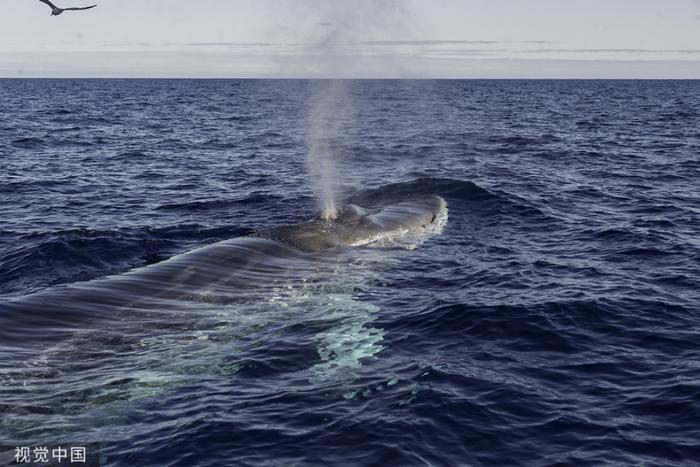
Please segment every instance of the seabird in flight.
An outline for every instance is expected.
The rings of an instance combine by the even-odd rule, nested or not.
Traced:
[[[65,11],[72,11],[85,10],[93,8],[98,5],[94,5],[86,7],[57,8],[51,1],[47,0],[39,0],[50,7],[51,7],[52,11],[51,16],[57,16],[61,14]]]

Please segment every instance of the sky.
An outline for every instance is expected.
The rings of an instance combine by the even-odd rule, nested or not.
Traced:
[[[51,17],[49,8],[38,0],[3,0],[0,21],[0,77],[321,78],[700,78],[700,0],[197,0],[98,0],[98,8]],[[58,6],[86,6],[92,1],[54,0]]]

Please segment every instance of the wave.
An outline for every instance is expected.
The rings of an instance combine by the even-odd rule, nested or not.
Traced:
[[[422,177],[409,182],[400,182],[373,189],[368,189],[355,193],[351,193],[346,197],[346,202],[363,205],[378,200],[385,202],[396,202],[403,199],[410,199],[434,193],[448,200],[453,208],[459,208],[468,205],[471,213],[477,212],[484,216],[507,216],[520,222],[526,221],[552,223],[553,217],[524,198],[499,190],[485,188],[473,182],[446,178]]]
[[[4,266],[0,272],[0,292],[7,297],[65,283],[90,280],[106,275],[120,273],[132,268],[157,263],[193,245],[212,242],[236,236],[249,234],[253,230],[235,227],[205,228],[196,224],[157,228],[98,230],[79,229],[37,234],[24,235],[14,241],[21,247],[7,248],[0,252],[0,262]]]
[[[440,178],[420,178],[410,182],[403,182],[386,185],[378,188],[365,190],[349,195],[345,202],[363,205],[370,205],[377,202],[388,203],[411,199],[430,194],[436,194],[449,200],[480,201],[499,198],[496,195],[472,182]]]
[[[429,341],[452,343],[454,338],[492,341],[500,341],[500,345],[521,351],[536,352],[554,351],[571,354],[589,349],[598,342],[601,335],[605,335],[608,343],[630,344],[633,339],[643,348],[660,346],[669,339],[677,339],[685,343],[680,345],[689,348],[692,343],[691,336],[676,336],[675,328],[685,326],[694,313],[693,308],[680,304],[672,304],[658,300],[623,298],[606,298],[595,300],[577,300],[535,303],[524,305],[480,305],[464,303],[452,303],[437,299],[419,312],[400,316],[392,324],[391,331],[398,333],[418,333],[422,336],[430,336]],[[655,323],[662,327],[654,335],[628,328],[629,323],[618,318],[632,308],[640,323]],[[517,340],[510,341],[508,336],[518,336]]]
[[[25,137],[27,138],[22,138],[11,141],[12,146],[24,149],[36,149],[44,147],[46,145],[46,141],[44,139],[35,137]]]
[[[181,203],[169,203],[158,206],[157,210],[169,211],[173,210],[180,211],[201,211],[218,210],[233,206],[262,204],[267,203],[272,203],[281,200],[281,196],[268,194],[260,192],[256,192],[242,198],[234,199],[221,199],[206,201],[196,201]]]
[[[83,128],[78,126],[73,126],[69,127],[51,129],[50,132],[53,133],[74,132],[79,132],[83,130]]]
[[[57,187],[68,185],[71,183],[70,178],[66,177],[61,179],[41,179],[37,178],[31,179],[25,179],[20,181],[0,182],[0,193],[16,194],[19,193],[28,193],[34,191],[40,191],[46,188]]]

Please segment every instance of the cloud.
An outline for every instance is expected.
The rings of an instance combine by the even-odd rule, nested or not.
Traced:
[[[483,40],[384,40],[382,41],[378,40],[376,41],[367,41],[361,42],[358,44],[367,45],[382,45],[380,46],[388,45],[392,46],[403,45],[431,46],[446,45],[454,45],[477,44],[485,45],[490,44],[499,44],[499,41]]]
[[[522,52],[531,53],[579,53],[583,54],[598,53],[616,53],[639,54],[647,53],[660,54],[676,53],[677,54],[700,54],[700,49],[657,49],[635,48],[597,48],[579,49],[550,48],[546,49],[539,49],[525,50]]]
[[[402,46],[433,47],[463,45],[488,45],[511,44],[551,44],[555,42],[538,40],[516,41],[478,40],[444,39],[445,40],[349,40],[341,41],[338,36],[343,33],[335,32],[324,36],[317,42],[298,43],[282,42],[194,42],[179,44],[164,44],[168,46],[207,47],[288,47],[292,46],[309,48],[367,46],[386,46],[391,47]],[[326,27],[334,27],[334,23],[318,23],[319,26]]]
[[[266,42],[190,42],[192,43],[179,44],[190,47],[267,47],[289,45],[287,44],[276,43]],[[178,44],[169,44],[177,46]]]
[[[696,78],[700,75],[700,60],[603,60],[595,58],[580,59],[496,58],[475,53],[471,56],[405,53],[388,57],[383,54],[356,56],[349,60],[350,65],[342,69],[330,69],[320,73],[307,67],[306,57],[294,54],[265,53],[251,54],[235,49],[217,49],[204,54],[196,50],[154,51],[32,52],[0,52],[0,77],[112,77],[157,78],[177,77],[188,78],[298,78],[321,77],[346,78],[446,78],[455,79],[478,78],[582,78],[653,78],[657,79]],[[400,64],[399,68],[382,66],[388,59]],[[284,73],[279,72],[279,63],[285,63]]]

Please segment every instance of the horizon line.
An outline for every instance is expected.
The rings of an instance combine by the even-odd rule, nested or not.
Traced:
[[[394,77],[350,78],[318,77],[204,77],[200,76],[184,77],[155,77],[87,76],[66,77],[56,76],[6,76],[0,75],[0,80],[145,80],[227,80],[250,81],[700,81],[700,78],[669,77],[661,78],[639,77],[582,77],[578,78],[566,77],[493,77],[488,78],[460,77],[408,77],[398,78]]]

